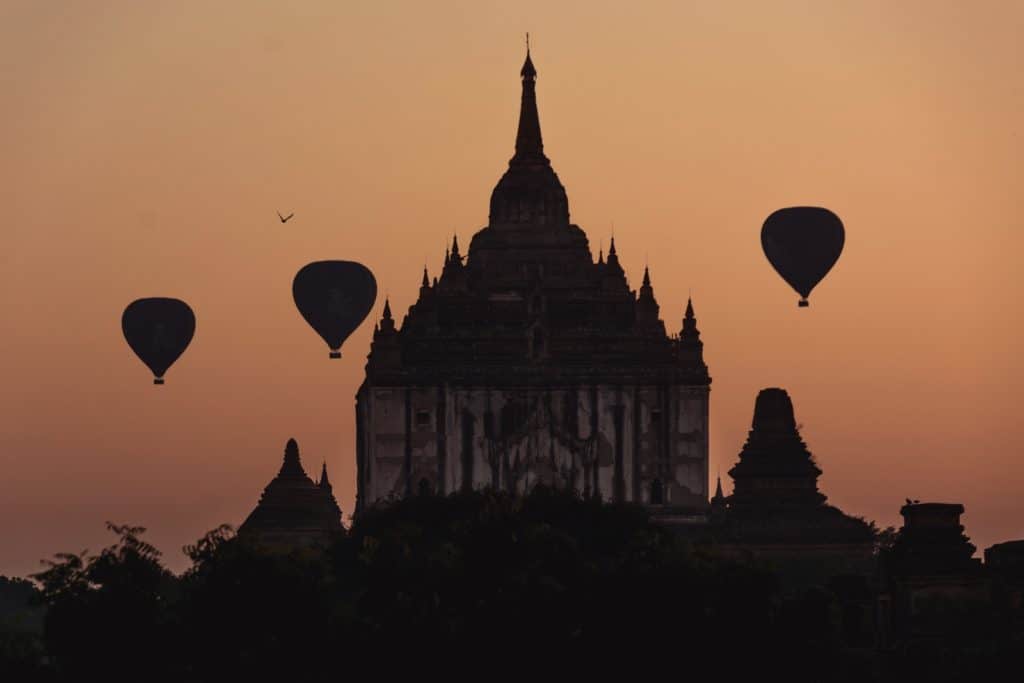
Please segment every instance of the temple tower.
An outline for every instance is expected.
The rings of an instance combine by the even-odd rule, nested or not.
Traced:
[[[544,150],[537,104],[537,71],[528,52],[521,71],[520,113],[513,156],[490,196],[488,225],[474,232],[465,256],[453,238],[437,280],[411,273],[410,281],[419,281],[419,296],[398,327],[388,305],[375,331],[363,384],[357,394],[357,511],[388,498],[486,488],[522,492],[538,484],[570,488],[606,499],[643,502],[663,513],[705,511],[708,498],[708,410],[710,381],[692,302],[687,307],[678,336],[667,335],[655,296],[652,273],[645,270],[639,291],[631,289],[613,238],[607,253],[595,262],[586,233],[571,222],[567,194]]]
[[[266,549],[287,551],[297,547],[328,544],[337,535],[344,531],[341,521],[341,512],[334,497],[327,475],[326,462],[323,466],[320,481],[316,484],[309,478],[302,467],[297,442],[290,438],[286,445],[282,465],[277,475],[266,487],[257,505],[238,529],[239,537]]]

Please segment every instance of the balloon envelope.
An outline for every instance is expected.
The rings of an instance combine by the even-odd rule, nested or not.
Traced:
[[[844,246],[845,234],[843,224],[837,216],[827,209],[819,207],[791,207],[775,211],[765,220],[761,233],[762,246],[767,259],[783,279],[802,296],[799,306],[807,306],[807,298],[813,289],[831,269],[838,259]]]
[[[293,295],[297,308],[308,323],[327,343],[331,350],[330,358],[340,358],[340,346],[362,322],[372,309],[377,296],[377,285],[372,272],[360,263],[347,261],[321,261],[307,264],[297,273],[293,282]]]
[[[169,367],[181,356],[193,337],[195,329],[195,317],[190,307],[183,301],[171,298],[146,298],[133,301],[124,311],[122,317],[122,331],[129,346],[154,374],[154,384],[163,384],[163,376]]]

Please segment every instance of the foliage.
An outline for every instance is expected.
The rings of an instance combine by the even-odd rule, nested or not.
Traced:
[[[218,527],[184,549],[193,566],[176,578],[162,566],[160,553],[142,539],[142,527],[107,525],[118,540],[95,556],[86,552],[58,554],[34,578],[47,611],[42,641],[0,639],[0,673],[17,672],[4,680],[117,681],[332,680],[357,663],[390,678],[401,672],[459,672],[484,658],[487,669],[572,663],[578,672],[628,662],[634,672],[666,666],[691,676],[705,673],[726,680],[784,672],[789,680],[879,681],[882,661],[872,648],[872,591],[864,577],[840,577],[828,584],[784,593],[778,578],[767,570],[718,555],[713,544],[693,545],[652,522],[641,507],[603,503],[567,492],[539,488],[523,498],[490,491],[410,498],[364,512],[330,547],[268,553],[236,537],[231,526]],[[963,661],[977,662],[983,650],[1006,660],[1015,641],[1004,628],[960,653]],[[906,679],[913,652],[886,666]]]

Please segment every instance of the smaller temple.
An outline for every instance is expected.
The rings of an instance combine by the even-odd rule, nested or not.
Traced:
[[[879,558],[883,585],[879,600],[880,644],[887,648],[955,636],[972,615],[985,612],[990,601],[989,583],[980,560],[973,557],[975,549],[965,534],[960,518],[965,509],[961,504],[913,502],[909,501],[900,510],[904,523],[893,543]]]
[[[799,434],[790,397],[784,389],[770,388],[761,391],[756,400],[751,429],[737,463],[728,473],[735,480],[732,495],[724,498],[717,492],[712,505],[711,532],[724,549],[760,557],[799,582],[817,582],[844,575],[867,576],[873,572],[874,530],[864,520],[847,515],[837,508],[826,503],[826,496],[819,491],[817,482],[821,471]]]
[[[239,528],[238,537],[270,550],[288,551],[296,548],[327,544],[344,531],[341,521],[341,511],[334,497],[327,473],[326,462],[323,466],[319,482],[314,482],[305,472],[301,464],[297,442],[290,438],[286,445],[282,466],[278,474],[266,487],[256,507]]]
[[[739,456],[739,462],[728,472],[734,481],[734,490],[729,502],[734,510],[760,511],[767,508],[817,509],[827,498],[817,490],[817,480],[821,473],[798,432],[790,398],[784,389],[770,388],[761,391],[756,400],[752,426],[746,443]]]

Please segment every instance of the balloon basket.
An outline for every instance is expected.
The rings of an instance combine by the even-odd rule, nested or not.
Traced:
[[[329,354],[329,358],[332,359],[340,359],[341,357],[341,352],[339,351],[331,351]]]
[[[164,385],[165,382],[163,378],[156,378],[152,381],[154,385]]]
[[[805,307],[809,307],[809,303],[807,299],[801,299],[798,303],[798,307],[805,308]]]

